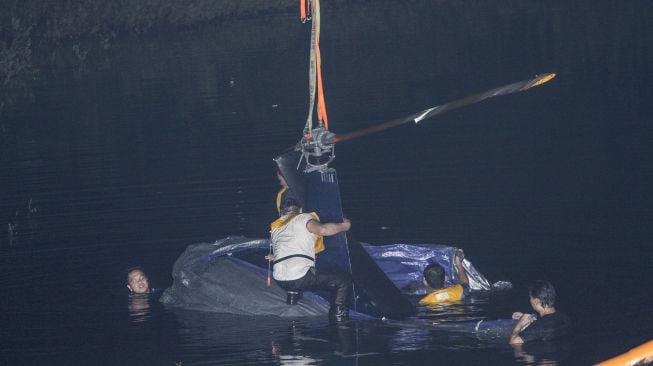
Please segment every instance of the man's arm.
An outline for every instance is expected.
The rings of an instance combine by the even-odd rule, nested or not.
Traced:
[[[343,219],[343,223],[327,223],[323,224],[316,220],[312,219],[308,221],[306,226],[308,231],[316,235],[327,236],[331,236],[350,229],[352,223],[347,219]]]
[[[510,344],[520,344],[524,343],[523,339],[519,335],[522,330],[527,326],[531,324],[536,318],[531,314],[526,314],[515,312],[512,317],[514,319],[521,314],[517,323],[513,329],[510,339]]]
[[[463,286],[464,287],[468,287],[469,285],[469,280],[465,270],[462,264],[462,260],[461,256],[457,252],[454,258],[454,263],[456,267],[457,271],[459,275],[459,284]]]
[[[512,334],[510,338],[510,344],[514,344],[512,345],[519,344],[523,344],[524,342],[521,337],[517,334],[518,335]]]

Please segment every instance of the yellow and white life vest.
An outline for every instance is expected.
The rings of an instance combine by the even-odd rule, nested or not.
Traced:
[[[446,287],[432,292],[420,300],[419,303],[421,305],[433,305],[442,303],[453,302],[457,302],[462,300],[464,292],[463,285],[457,284],[452,286]]]
[[[297,213],[293,214],[290,214],[282,217],[276,220],[270,224],[270,231],[271,233],[275,230],[285,225],[291,221],[294,217],[298,215]],[[314,246],[315,255],[321,252],[325,249],[323,236],[320,235],[316,235]],[[320,221],[319,216],[314,212],[309,213],[315,220]],[[280,193],[284,191],[282,190]]]
[[[307,214],[299,214],[294,213],[286,215],[271,223],[271,241],[274,251],[275,258],[273,275],[276,280],[283,281],[287,281],[299,279],[305,275],[309,268],[314,266],[315,255],[320,251],[324,250],[323,238],[308,231],[306,226],[310,220],[318,219],[317,215],[313,213]]]

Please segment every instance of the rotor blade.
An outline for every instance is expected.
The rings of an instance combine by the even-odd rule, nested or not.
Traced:
[[[425,119],[430,118],[442,113],[458,108],[482,101],[488,98],[520,92],[545,83],[552,79],[556,76],[555,72],[539,75],[532,79],[520,81],[466,97],[441,105],[418,112],[409,116],[393,120],[374,126],[356,131],[351,132],[330,137],[325,143],[334,144],[378,132],[410,122],[418,123]]]

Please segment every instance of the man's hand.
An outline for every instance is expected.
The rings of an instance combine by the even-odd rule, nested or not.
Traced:
[[[269,254],[265,256],[265,259],[269,261],[274,261],[275,257],[273,256],[275,255]]]
[[[537,317],[533,314],[524,313],[519,317],[518,321],[517,326],[520,326],[520,331],[522,330],[531,323],[537,319]]]
[[[454,260],[454,264],[458,273],[459,277],[459,279],[458,283],[464,287],[468,287],[469,285],[469,280],[466,272],[463,266],[462,260],[463,260],[464,255],[462,254],[462,250],[458,249],[455,251]]]

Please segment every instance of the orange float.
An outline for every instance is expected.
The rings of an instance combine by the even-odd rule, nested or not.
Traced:
[[[610,359],[597,364],[597,366],[634,366],[646,362],[653,362],[653,339],[620,355]]]

